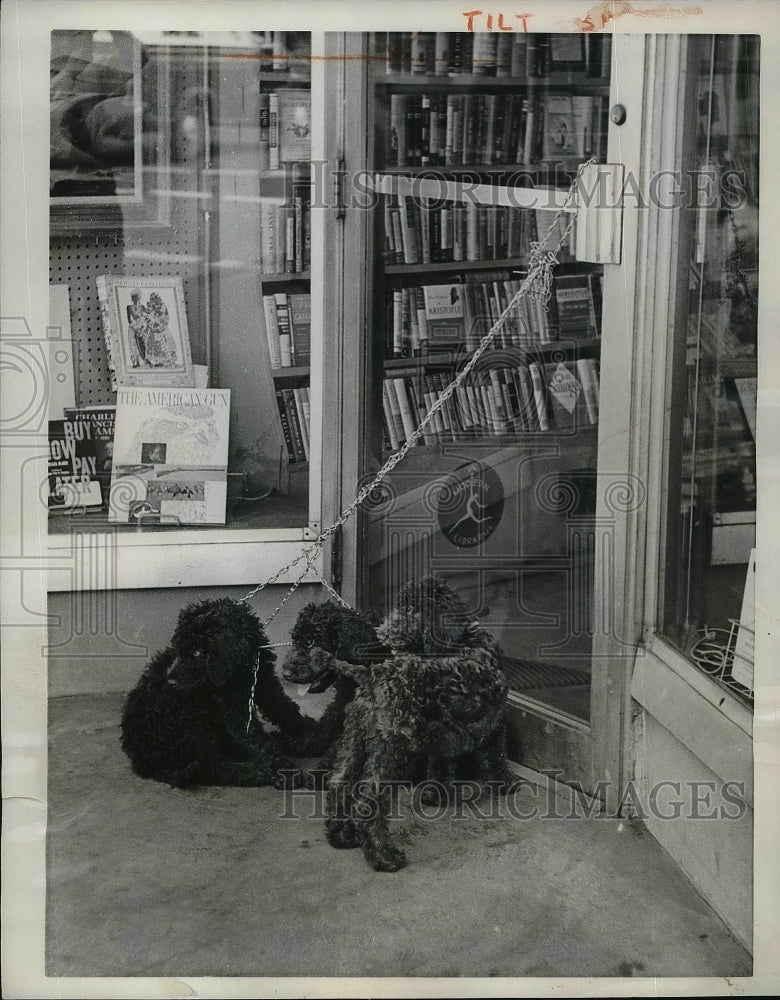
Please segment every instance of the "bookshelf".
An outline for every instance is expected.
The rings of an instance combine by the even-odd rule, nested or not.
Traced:
[[[562,198],[555,185],[569,184],[574,169],[585,157],[603,159],[606,147],[606,111],[609,89],[609,40],[543,36],[496,36],[427,32],[374,34],[369,85],[374,103],[373,187],[378,199],[374,231],[375,347],[381,352],[382,446],[385,453],[401,446],[509,302],[527,272],[531,244],[545,235]],[[575,260],[573,235],[562,248],[549,309],[531,297],[521,301],[474,373],[435,419],[418,447],[440,449],[446,445],[540,437],[594,439],[597,423],[602,269]],[[553,180],[548,197],[540,199],[539,184]],[[552,63],[551,42],[565,62]],[[568,131],[557,150],[553,143]]]

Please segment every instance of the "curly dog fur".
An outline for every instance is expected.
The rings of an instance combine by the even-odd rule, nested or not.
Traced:
[[[309,693],[317,693],[335,687],[335,696],[306,740],[306,754],[314,756],[325,752],[343,730],[346,708],[354,696],[358,680],[363,677],[362,667],[392,655],[390,649],[379,642],[376,631],[379,619],[372,614],[359,612],[333,601],[310,603],[302,609],[291,632],[292,649],[283,662],[282,675],[290,682],[309,685]]]
[[[302,715],[297,705],[286,695],[274,670],[275,658],[261,623],[246,604],[225,598],[192,604],[182,609],[170,646],[155,655],[126,699],[121,720],[121,745],[137,775],[181,787],[204,785],[284,786],[278,770],[290,764],[281,753],[297,738],[305,739],[315,722]],[[247,733],[249,698],[257,663],[253,718]],[[265,732],[258,715],[279,727],[280,733],[273,735]]]
[[[388,837],[389,781],[415,779],[422,763],[425,776],[451,781],[458,775],[458,766],[468,762],[477,778],[505,782],[505,707],[508,684],[500,668],[498,651],[489,634],[475,623],[456,594],[438,578],[432,577],[400,588],[396,608],[377,633],[391,656],[369,666],[370,640],[362,634],[363,651],[357,655],[350,629],[361,627],[354,614],[330,602],[319,607],[322,618],[341,619],[341,626],[313,630],[307,622],[313,613],[303,613],[298,636],[313,644],[308,650],[314,664],[337,676],[351,696],[342,698],[338,706],[344,726],[336,747],[335,762],[328,790],[326,830],[331,845],[338,847],[362,847],[369,862],[377,870],[395,871],[405,863],[404,855],[391,844]],[[286,675],[302,679],[306,672],[306,649],[298,646],[285,665]],[[344,646],[332,641],[347,634]]]

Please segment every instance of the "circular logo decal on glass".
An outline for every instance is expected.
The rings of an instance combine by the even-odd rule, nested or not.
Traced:
[[[504,492],[500,478],[494,470],[480,462],[474,461],[461,466],[441,482],[436,505],[439,524],[442,532],[450,543],[461,548],[470,548],[483,542],[491,536],[500,522],[504,506]]]

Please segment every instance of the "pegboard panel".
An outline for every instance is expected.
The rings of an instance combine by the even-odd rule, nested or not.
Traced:
[[[69,288],[77,405],[107,405],[115,402],[115,394],[111,390],[106,352],[100,316],[96,279],[103,274],[145,277],[182,276],[193,360],[197,364],[205,364],[203,317],[204,284],[208,273],[205,265],[202,227],[203,221],[197,198],[191,195],[199,189],[199,150],[178,125],[187,109],[192,109],[194,95],[202,89],[198,66],[174,64],[171,69],[171,168],[171,225],[160,229],[127,228],[123,233],[102,231],[53,237],[50,243],[50,282],[67,284]]]

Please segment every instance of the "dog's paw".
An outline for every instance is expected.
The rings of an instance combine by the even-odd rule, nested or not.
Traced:
[[[273,788],[283,791],[294,790],[313,787],[308,774],[300,769],[289,764],[284,764],[277,770],[271,771],[263,783],[270,784]]]
[[[333,847],[343,849],[351,849],[359,847],[363,840],[361,828],[350,819],[338,819],[330,817],[326,820],[325,827],[328,841]]]
[[[171,787],[180,789],[191,788],[198,783],[198,772],[199,766],[196,762],[177,770],[164,772],[158,776],[160,780],[166,783]]]
[[[408,863],[403,851],[386,843],[368,842],[364,843],[364,853],[370,865],[377,871],[395,872],[401,869]]]
[[[519,780],[517,775],[507,768],[503,767],[498,767],[490,774],[487,782],[487,786],[491,796],[506,796],[510,790],[517,785]]]
[[[423,805],[428,806],[439,806],[446,803],[447,799],[447,789],[440,785],[435,785],[428,783],[425,784],[420,793],[420,800]]]

